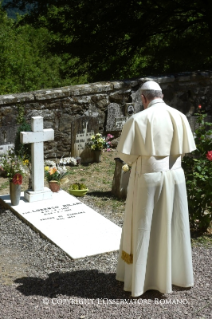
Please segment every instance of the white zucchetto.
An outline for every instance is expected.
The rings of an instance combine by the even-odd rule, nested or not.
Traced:
[[[162,90],[158,83],[154,81],[146,81],[141,87],[141,91],[144,90],[153,90],[162,91]]]

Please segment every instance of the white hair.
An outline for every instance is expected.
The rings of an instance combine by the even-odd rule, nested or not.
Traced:
[[[148,100],[151,100],[155,98],[163,98],[163,95],[161,90],[141,90],[141,94],[145,96]]]

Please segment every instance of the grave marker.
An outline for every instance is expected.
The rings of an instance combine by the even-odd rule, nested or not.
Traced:
[[[43,129],[43,117],[39,116],[35,116],[37,117],[32,117],[31,122],[32,132],[21,132],[20,135],[21,143],[26,144],[31,143],[31,150],[32,172],[32,190],[25,191],[24,195],[26,199],[30,202],[32,202],[50,198],[52,197],[52,193],[48,187],[44,187],[44,147],[43,142],[46,141],[54,140],[54,129]]]
[[[120,118],[119,119],[124,117],[123,113],[122,108],[119,104],[115,103],[110,103],[108,106],[107,122],[106,129],[107,132],[120,131],[120,128],[116,126],[116,118]],[[119,121],[120,123],[120,120]]]
[[[98,132],[99,130],[99,122],[98,118],[89,116],[84,116],[82,117],[74,120],[71,124],[71,156],[78,157],[82,158],[81,159],[81,163],[86,164],[84,163],[89,163],[94,161],[93,156],[93,154],[89,148],[86,148],[86,144],[90,141],[91,136]]]
[[[106,131],[109,132],[116,132],[114,131],[121,132],[123,127],[123,126],[125,123],[129,118],[131,116],[135,113],[135,103],[126,103],[122,106],[116,103],[112,103],[108,105],[108,111],[107,120]]]
[[[22,194],[19,205],[17,206],[11,206],[10,198],[9,195],[0,196],[0,201],[3,201],[4,205],[16,213],[19,217],[23,219],[34,229],[38,231],[59,247],[74,259],[85,257],[118,250],[119,248],[121,233],[121,228],[110,221],[90,208],[73,196],[61,190],[57,193],[53,193],[53,196],[51,200],[45,200],[32,203],[26,201]]]
[[[71,143],[71,156],[76,157],[81,156],[81,154],[85,149],[85,147],[86,143],[90,141],[90,138],[93,134],[98,132],[99,128],[99,122],[97,118],[89,116],[84,116],[74,120],[71,124],[71,136],[72,134]]]
[[[16,133],[17,131],[17,126],[15,125],[10,125],[6,126],[0,126],[0,156],[2,156],[7,153],[10,149],[14,148],[15,144]]]

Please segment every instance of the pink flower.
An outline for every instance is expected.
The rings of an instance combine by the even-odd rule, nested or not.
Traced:
[[[106,141],[107,141],[115,136],[112,136],[114,135],[109,134],[107,134]]]
[[[208,151],[206,155],[207,159],[211,161],[212,161],[212,151]]]
[[[22,175],[18,173],[16,174],[15,174],[12,180],[13,183],[16,184],[21,185],[22,183]]]

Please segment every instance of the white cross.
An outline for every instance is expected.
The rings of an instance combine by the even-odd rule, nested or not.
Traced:
[[[52,197],[52,195],[48,188],[44,188],[44,146],[43,142],[47,141],[54,140],[54,129],[43,129],[43,117],[39,116],[31,117],[31,124],[32,132],[20,132],[20,139],[22,144],[27,144],[31,143],[31,150],[32,172],[32,191],[28,190],[25,194],[25,198],[29,201],[35,201],[50,198]]]

